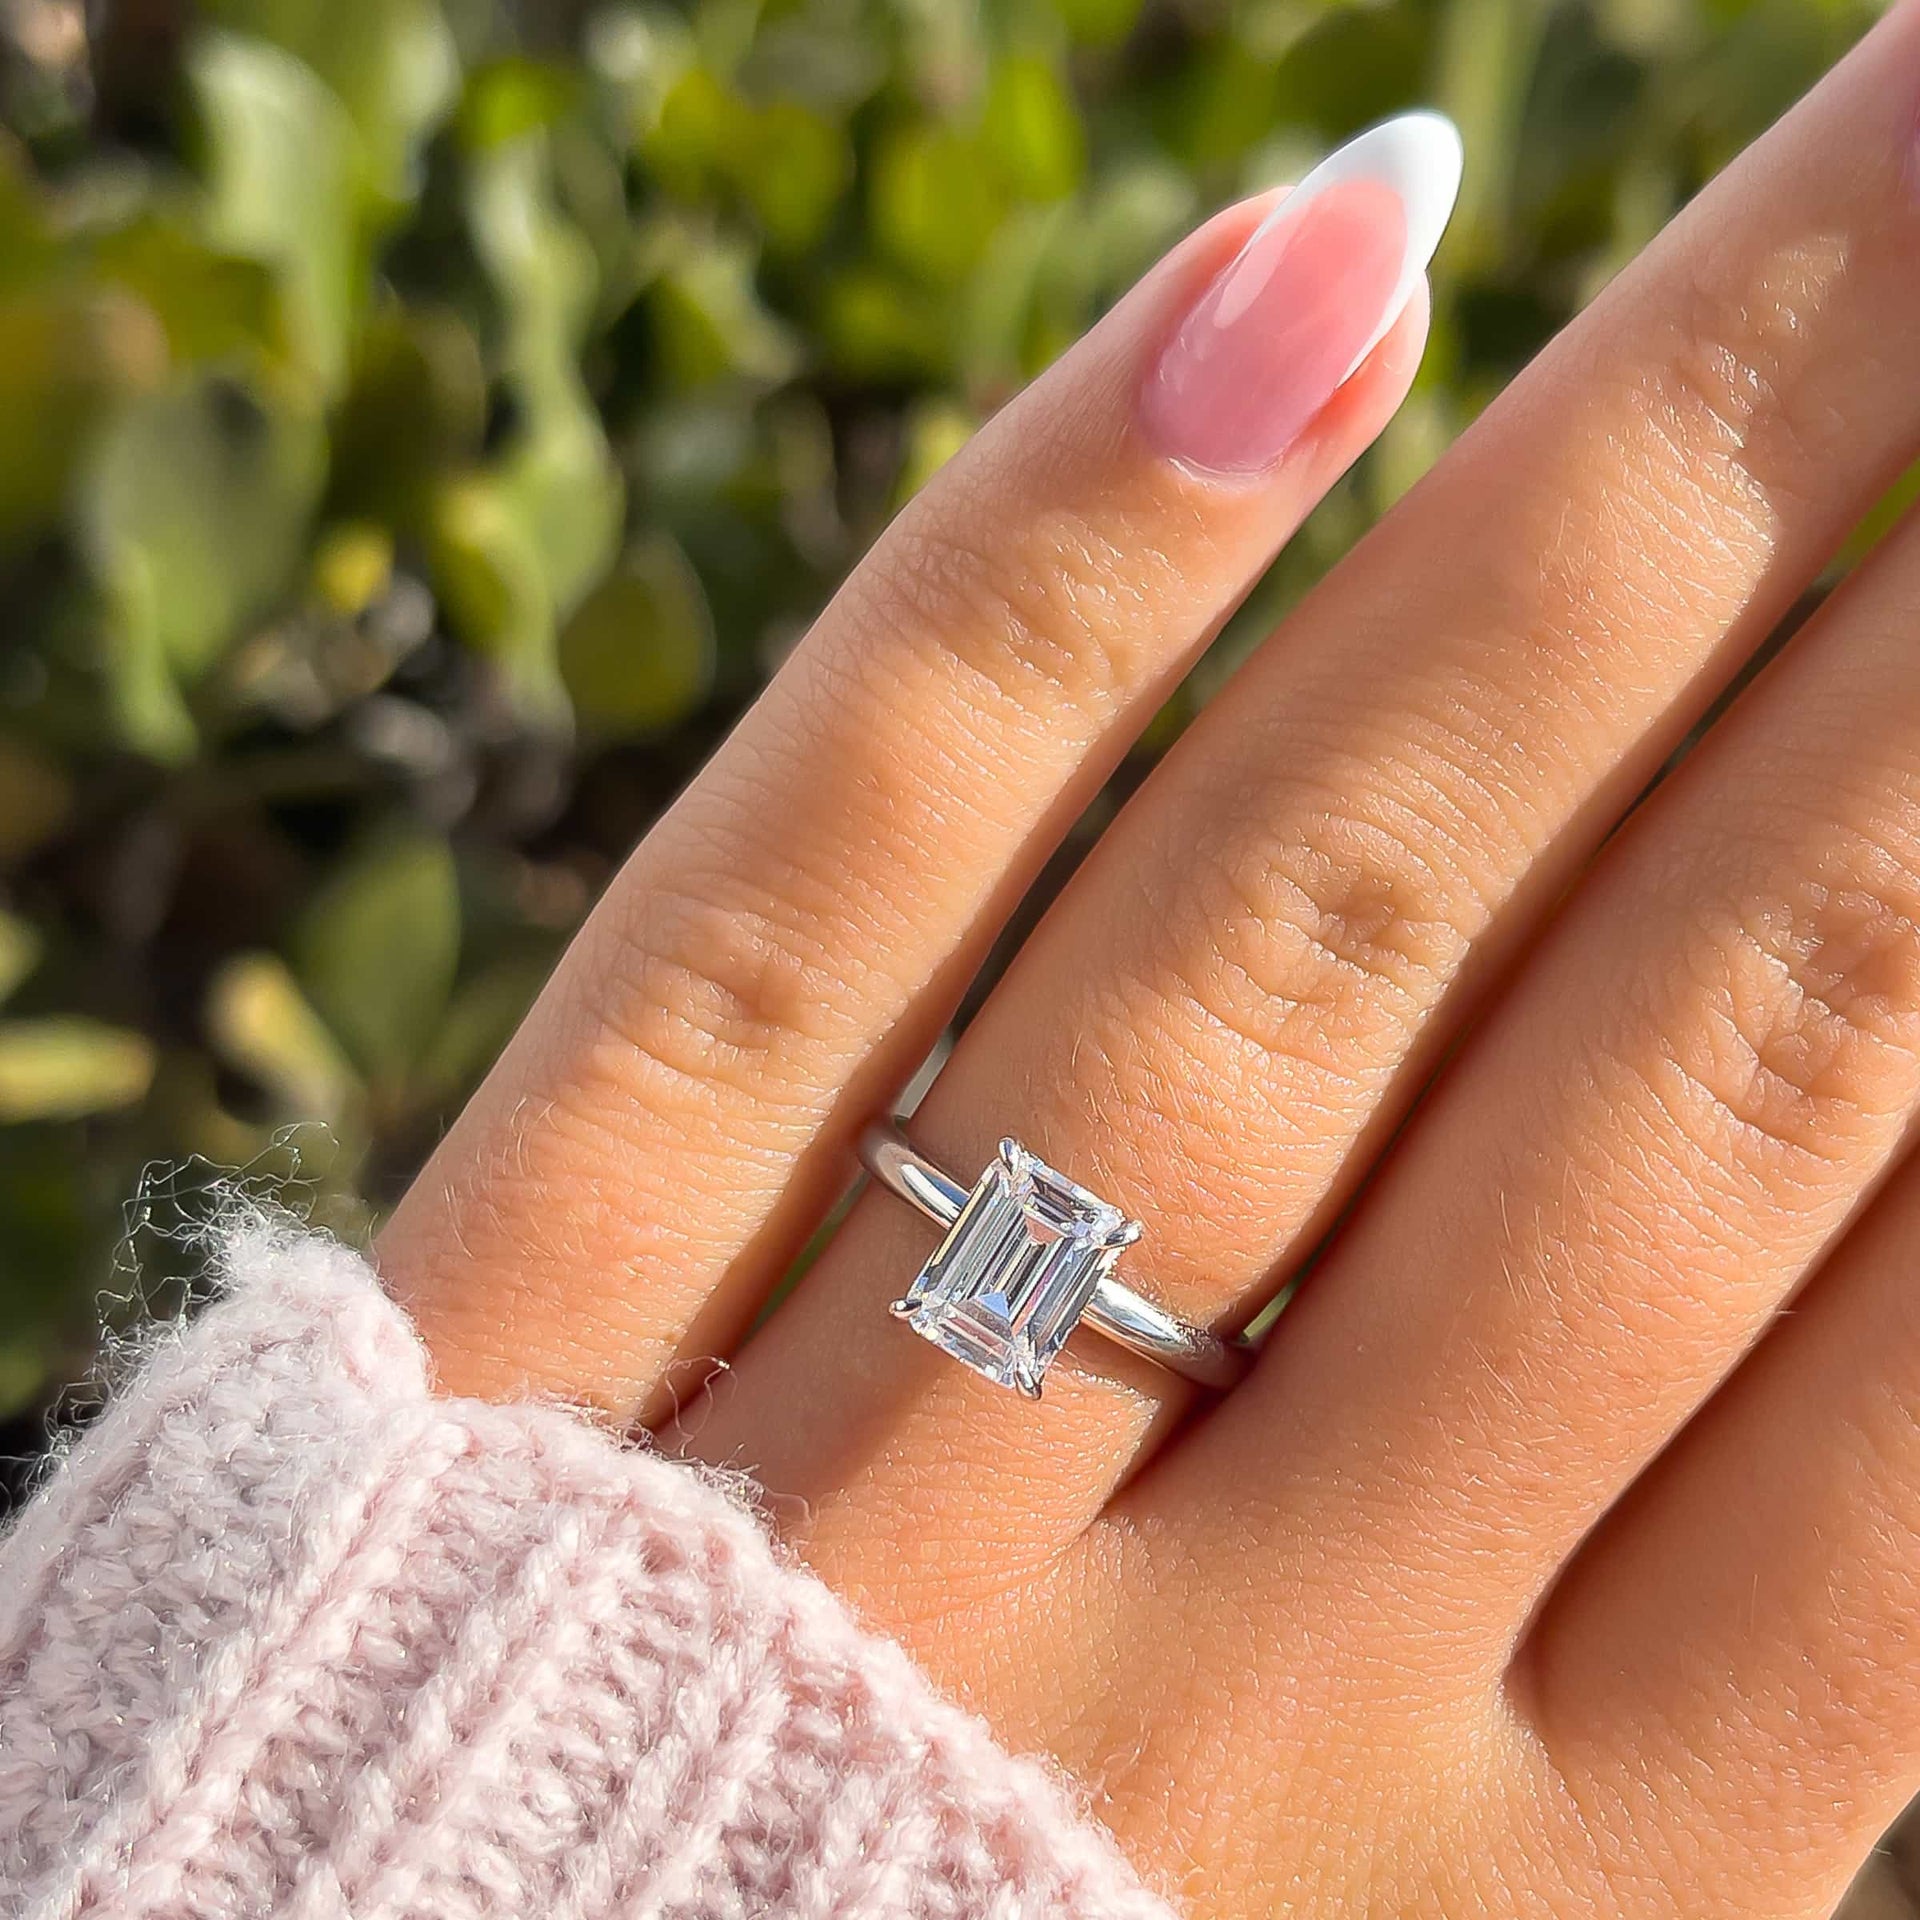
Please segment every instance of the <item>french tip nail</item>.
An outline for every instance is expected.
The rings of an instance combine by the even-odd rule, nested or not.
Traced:
[[[1161,447],[1197,468],[1228,475],[1264,471],[1366,359],[1398,320],[1432,258],[1452,210],[1461,175],[1461,140],[1450,119],[1421,110],[1382,122],[1349,141],[1321,162],[1271,211],[1215,280],[1156,361],[1141,404]],[[1317,220],[1308,206],[1329,188],[1385,188],[1399,209],[1395,220],[1376,194],[1351,195],[1344,209],[1331,201]]]
[[[1378,324],[1346,370],[1349,378],[1393,327],[1436,252],[1457,202],[1464,163],[1464,147],[1458,128],[1448,116],[1436,109],[1416,109],[1394,116],[1365,129],[1331,153],[1288,194],[1269,221],[1290,210],[1296,212],[1309,199],[1340,180],[1369,179],[1391,186],[1402,202],[1407,224],[1405,250],[1399,280]]]
[[[1284,218],[1294,218],[1308,201],[1336,183],[1363,178],[1391,186],[1403,204],[1407,224],[1406,245],[1400,278],[1376,328],[1346,370],[1349,378],[1393,327],[1439,246],[1458,198],[1464,159],[1463,141],[1455,123],[1438,109],[1410,110],[1374,124],[1336,148],[1290,190],[1262,224],[1262,232]]]
[[[1371,144],[1375,172],[1395,184],[1408,208],[1410,259],[1417,260],[1417,271],[1424,271],[1437,249],[1457,202],[1464,164],[1463,140],[1453,120],[1437,110],[1421,109],[1384,121],[1348,145]]]

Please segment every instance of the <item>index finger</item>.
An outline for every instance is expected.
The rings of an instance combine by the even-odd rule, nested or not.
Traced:
[[[902,513],[699,779],[648,837],[592,917],[533,1013],[381,1237],[380,1266],[416,1313],[450,1387],[490,1393],[535,1387],[653,1411],[675,1357],[724,1354],[844,1180],[850,1131],[918,1064],[1024,883],[1281,542],[1384,423],[1406,390],[1425,330],[1420,275],[1438,228],[1398,175],[1438,171],[1443,222],[1459,167],[1457,137],[1435,116],[1407,116],[1366,136],[1375,165],[1310,192],[1232,209],[1165,260],[1084,342],[1010,405]]]

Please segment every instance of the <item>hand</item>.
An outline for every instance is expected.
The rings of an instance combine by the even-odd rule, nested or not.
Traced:
[[[1133,1283],[1191,1318],[1242,1325],[1320,1250],[1249,1382],[1217,1404],[1094,1341],[1057,1366],[1037,1404],[983,1381],[888,1319],[934,1237],[896,1198],[869,1193],[768,1325],[746,1330],[848,1177],[850,1141],[921,1060],[1037,864],[1304,511],[1393,411],[1423,344],[1421,292],[1343,380],[1397,297],[1399,213],[1375,185],[1330,192],[1231,264],[1266,208],[1236,207],[1192,238],[926,489],[877,546],[724,749],[635,854],[528,1022],[386,1231],[378,1253],[455,1389],[587,1397],[758,1477],[799,1553],[1016,1747],[1044,1750],[1079,1777],[1138,1864],[1203,1914],[1823,1914],[1920,1772],[1920,1172],[1901,1166],[1920,1100],[1920,523],[1894,533],[1598,856],[1599,844],[1920,443],[1920,8],[1905,4],[1606,291],[1217,697],[1107,834],[971,1024],[912,1124],[921,1147],[970,1177],[1007,1131],[1141,1219]],[[683,1408],[711,1355],[731,1361],[708,1399]]]

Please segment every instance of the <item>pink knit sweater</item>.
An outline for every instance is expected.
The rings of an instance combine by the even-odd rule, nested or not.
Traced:
[[[23,1515],[0,1550],[0,1914],[54,1920],[77,1916],[599,1920],[603,1916],[1061,1916],[1077,1920],[1166,1920],[1167,1913],[1041,1768],[999,1752],[981,1725],[938,1699],[898,1650],[862,1632],[820,1583],[776,1556],[748,1509],[693,1471],[615,1442],[562,1410],[435,1399],[417,1337],[359,1259],[330,1241],[254,1226],[227,1247],[228,1296],[160,1344]]]

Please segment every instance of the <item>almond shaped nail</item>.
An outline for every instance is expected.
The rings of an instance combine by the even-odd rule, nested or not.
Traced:
[[[1462,159],[1460,137],[1445,116],[1423,110],[1384,122],[1337,149],[1283,199],[1210,286],[1165,349],[1142,395],[1143,422],[1168,454],[1192,465],[1226,473],[1252,473],[1272,464],[1390,330],[1434,254],[1457,195]]]

